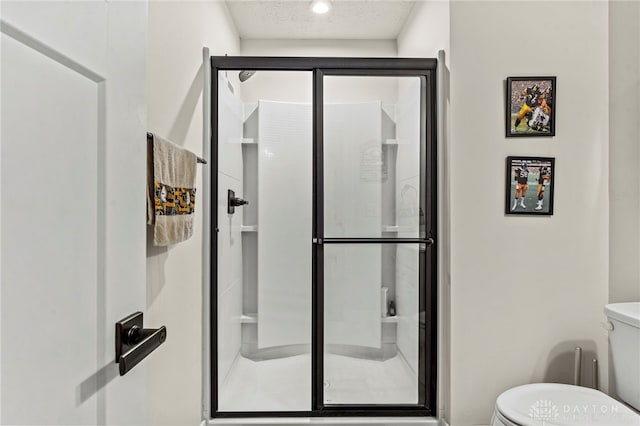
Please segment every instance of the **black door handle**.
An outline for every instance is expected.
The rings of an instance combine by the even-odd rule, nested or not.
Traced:
[[[235,207],[238,207],[249,204],[249,202],[241,198],[235,197],[235,193],[234,191],[229,189],[228,192],[228,209],[227,207],[228,214],[234,214],[235,212]]]
[[[137,312],[116,323],[116,331],[115,335],[116,343],[116,355],[115,362],[119,364],[119,371],[121,376],[125,374],[141,361],[145,358],[166,340],[166,327],[163,326],[157,329],[147,329],[143,328],[143,316],[142,312]]]
[[[245,200],[237,197],[234,197],[230,199],[230,205],[236,207],[244,205],[249,204],[248,201]]]

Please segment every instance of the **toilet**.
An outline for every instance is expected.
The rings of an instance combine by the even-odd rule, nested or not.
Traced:
[[[610,349],[617,394],[628,406],[595,389],[564,384],[546,383],[531,384],[515,387],[504,392],[497,398],[491,426],[585,426],[590,425],[613,426],[640,426],[640,346],[640,302],[608,304],[604,309],[610,323]]]

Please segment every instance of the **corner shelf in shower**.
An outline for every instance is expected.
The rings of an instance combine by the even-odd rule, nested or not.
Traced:
[[[257,323],[257,313],[247,313],[249,314],[245,314],[241,315],[240,319],[240,323]]]
[[[251,138],[230,138],[225,141],[222,143],[229,144],[240,144],[244,145],[251,144],[256,144],[257,142],[255,139]]]
[[[383,225],[382,228],[382,232],[398,233],[407,232],[416,232],[416,226],[408,226],[388,225]]]
[[[257,232],[258,230],[258,225],[243,225],[240,227],[240,231],[243,232]]]
[[[409,140],[405,139],[385,139],[387,140],[383,140],[382,143],[384,145],[407,145],[412,143]]]

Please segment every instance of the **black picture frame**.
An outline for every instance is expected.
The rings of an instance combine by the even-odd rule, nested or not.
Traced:
[[[546,216],[553,215],[554,209],[555,158],[547,157],[536,157],[508,156],[506,162],[505,215],[541,215]],[[526,179],[526,184],[522,185],[519,179]],[[521,195],[524,189],[524,197]]]
[[[506,84],[506,104],[505,109],[506,113],[505,122],[506,137],[550,137],[555,136],[556,108],[557,101],[556,76],[547,76],[545,77],[507,77]]]

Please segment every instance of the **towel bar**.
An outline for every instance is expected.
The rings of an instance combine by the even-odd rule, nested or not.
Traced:
[[[207,161],[204,159],[198,156],[196,156],[197,160],[197,163],[203,164],[207,164]],[[149,132],[147,132],[147,138],[153,140],[153,134]]]

